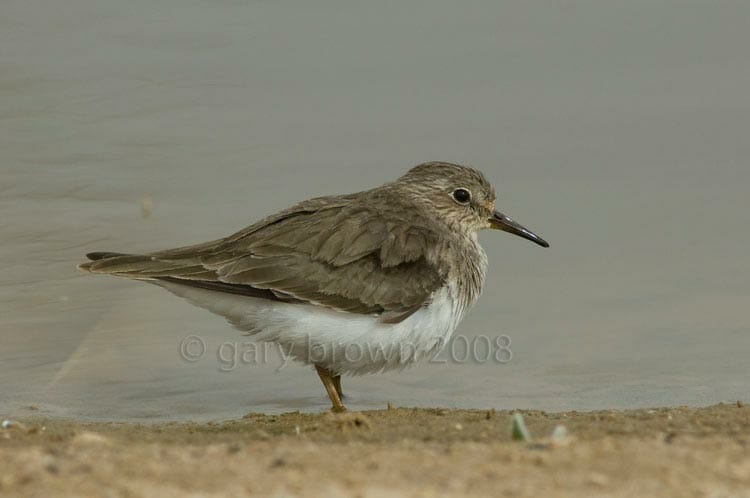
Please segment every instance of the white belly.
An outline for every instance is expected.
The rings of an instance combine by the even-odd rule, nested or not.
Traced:
[[[378,317],[337,311],[313,305],[292,304],[212,291],[165,282],[154,282],[196,305],[223,316],[237,329],[250,334],[259,341],[277,342],[289,356],[301,362],[320,365],[338,374],[361,374],[394,369],[401,369],[437,352],[449,339],[466,311],[460,306],[449,288],[445,287],[436,292],[430,305],[419,310],[401,322],[393,324],[379,322]]]

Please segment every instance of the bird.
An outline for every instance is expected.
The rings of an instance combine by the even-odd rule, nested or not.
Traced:
[[[155,284],[199,307],[224,317],[234,328],[261,341],[277,342],[287,355],[315,369],[331,401],[333,413],[344,411],[341,375],[357,375],[404,368],[441,350],[482,292],[489,261],[477,238],[482,229],[502,230],[549,248],[547,241],[496,209],[495,188],[477,168],[446,162],[426,162],[413,167],[396,180],[358,193],[311,198],[264,218],[231,235],[204,243],[149,253],[88,252],[88,261],[77,266],[82,271],[128,278]]]

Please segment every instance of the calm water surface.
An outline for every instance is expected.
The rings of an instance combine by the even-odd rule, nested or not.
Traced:
[[[548,251],[503,233],[482,234],[491,269],[483,298],[457,331],[462,338],[447,351],[460,361],[467,346],[477,344],[480,360],[486,356],[486,342],[504,334],[512,339],[510,362],[453,361],[449,353],[405,372],[345,379],[351,409],[382,408],[389,401],[397,405],[565,410],[658,405],[701,405],[746,397],[750,389],[750,229],[750,51],[750,4],[743,2],[467,2],[354,3],[342,2],[70,1],[62,11],[55,2],[3,1],[0,12],[0,415],[35,413],[91,419],[211,419],[241,416],[247,412],[320,411],[329,404],[312,370],[282,363],[271,347],[265,353],[217,318],[159,289],[140,283],[81,274],[74,267],[89,250],[151,251],[223,236],[304,197],[361,190],[394,178],[419,161],[442,159],[477,165],[497,184],[499,207],[551,241]],[[184,345],[183,338],[194,335],[204,342]],[[180,347],[199,358],[182,359]]]

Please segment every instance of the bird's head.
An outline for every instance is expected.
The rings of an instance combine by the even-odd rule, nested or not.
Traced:
[[[473,168],[445,162],[430,162],[415,166],[394,183],[414,198],[415,204],[424,206],[431,216],[440,217],[451,229],[475,232],[487,228],[501,230],[523,237],[544,247],[550,246],[545,240],[495,209],[495,190],[481,172]]]

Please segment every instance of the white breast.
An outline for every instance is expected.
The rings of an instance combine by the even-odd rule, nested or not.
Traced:
[[[340,374],[361,374],[403,368],[438,351],[449,339],[466,311],[455,297],[455,292],[449,287],[443,287],[434,294],[431,304],[417,311],[400,323],[390,324],[380,322],[377,317],[337,311],[313,305],[293,304],[223,293],[165,282],[153,281],[192,303],[224,317],[237,329],[250,334],[259,341],[269,341],[279,343],[286,354],[301,362],[320,365]]]

